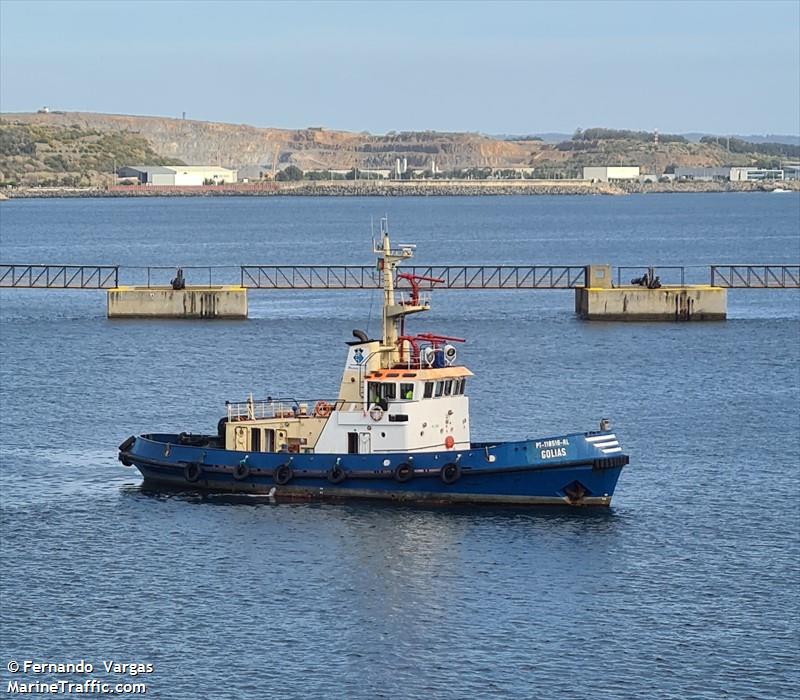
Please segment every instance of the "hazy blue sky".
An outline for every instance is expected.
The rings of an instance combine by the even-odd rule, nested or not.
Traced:
[[[376,132],[423,129],[516,133],[566,131],[593,126],[726,133],[800,133],[800,2],[567,2],[317,3],[98,1],[90,2],[0,0],[0,111],[32,111],[46,104],[54,109],[174,116],[285,127],[323,126]]]

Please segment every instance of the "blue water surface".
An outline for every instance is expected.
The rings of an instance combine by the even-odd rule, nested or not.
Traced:
[[[795,698],[800,667],[800,292],[731,290],[728,321],[715,323],[584,323],[573,317],[571,291],[438,292],[427,317],[414,319],[414,328],[467,337],[459,356],[475,373],[470,389],[474,439],[512,439],[594,428],[607,415],[631,457],[610,509],[428,508],[370,504],[287,504],[144,492],[137,473],[116,461],[116,446],[130,434],[148,431],[213,431],[226,400],[265,395],[335,395],[351,328],[379,329],[380,298],[373,292],[251,292],[248,322],[107,320],[104,291],[0,291],[0,682],[60,677],[8,673],[8,660],[90,661],[103,679],[102,660],[152,663],[147,696],[185,700],[200,698]],[[370,263],[370,222],[388,213],[395,240],[416,242],[418,263],[685,265],[800,261],[800,196],[757,193],[573,197],[398,198],[228,198],[7,201],[0,203],[0,262],[97,263],[132,266],[232,266],[261,263]]]

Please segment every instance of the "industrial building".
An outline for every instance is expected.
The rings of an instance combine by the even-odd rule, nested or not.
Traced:
[[[750,181],[773,180],[782,180],[786,177],[783,169],[767,169],[752,167],[736,167],[726,166],[724,167],[676,167],[674,174],[677,180],[712,181]]]
[[[675,178],[679,180],[708,181],[725,181],[730,180],[731,171],[731,167],[685,167],[679,166],[674,169]]]
[[[215,166],[155,166],[135,165],[133,166],[124,166],[117,170],[117,177],[122,178],[137,179],[140,184],[168,186],[200,186],[206,184],[228,184],[237,182],[237,171]]]
[[[583,168],[583,179],[602,182],[609,182],[619,180],[637,180],[640,176],[640,166],[589,166]]]
[[[783,164],[782,168],[784,172],[784,180],[800,180],[800,163],[790,163],[788,164]]]
[[[772,180],[784,180],[784,171],[781,169],[769,169],[750,167],[732,167],[730,170],[730,181],[749,181]]]

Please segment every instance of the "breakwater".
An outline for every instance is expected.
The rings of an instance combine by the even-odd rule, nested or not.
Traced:
[[[185,187],[149,186],[122,186],[85,188],[49,187],[12,188],[5,192],[9,198],[81,197],[224,196],[478,196],[521,195],[615,195],[623,194],[622,190],[612,185],[579,180],[561,181],[533,181],[529,180],[507,181],[498,180],[484,181],[460,181],[446,180],[424,181],[401,181],[379,180],[335,181],[276,182],[272,183],[240,183],[233,185]]]
[[[778,188],[800,192],[800,181],[752,182],[670,182],[642,183],[638,182],[600,183],[581,180],[489,180],[473,181],[451,180],[416,181],[360,180],[356,181],[320,181],[249,183],[213,186],[125,186],[76,188],[72,187],[23,187],[9,188],[0,194],[0,199],[29,198],[157,197],[238,196],[332,196],[337,197],[360,196],[460,196],[613,195],[656,193],[771,192]]]

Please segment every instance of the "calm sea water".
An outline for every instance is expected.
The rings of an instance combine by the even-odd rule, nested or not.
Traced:
[[[8,660],[89,661],[103,678],[102,659],[153,664],[147,696],[166,698],[642,698],[795,698],[800,677],[800,476],[800,295],[793,291],[730,291],[728,322],[704,324],[586,324],[573,318],[570,292],[439,292],[432,311],[414,327],[468,337],[461,356],[476,374],[471,387],[474,438],[516,438],[592,428],[607,415],[632,457],[609,510],[396,507],[370,504],[281,504],[144,493],[136,473],[116,462],[116,447],[126,436],[143,431],[213,430],[227,400],[262,393],[333,395],[352,327],[378,329],[379,301],[373,293],[253,292],[249,322],[108,321],[102,291],[0,292],[0,515],[0,682],[42,679],[6,671]],[[800,196],[758,194],[599,198],[201,199],[8,201],[0,203],[0,257],[3,261],[183,265],[295,262],[371,262],[369,221],[388,213],[396,239],[418,243],[418,262],[685,264],[800,260]]]

